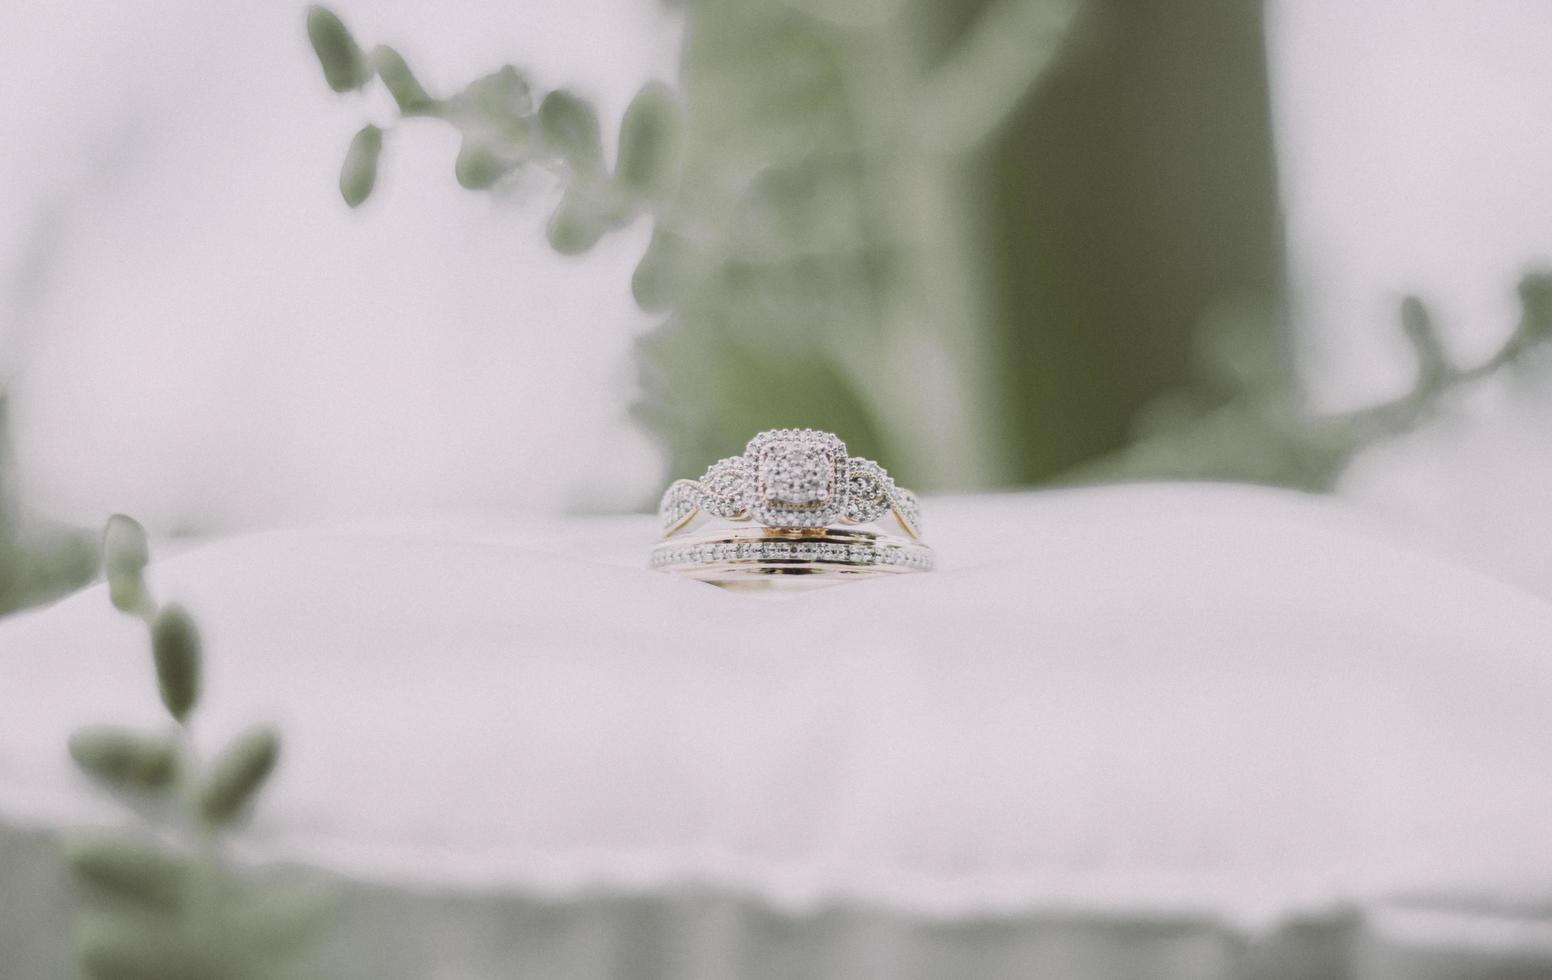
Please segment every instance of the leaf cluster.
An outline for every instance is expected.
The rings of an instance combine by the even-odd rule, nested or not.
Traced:
[[[1473,364],[1462,364],[1450,352],[1432,311],[1419,296],[1403,298],[1398,310],[1399,330],[1414,359],[1412,386],[1398,396],[1349,411],[1315,414],[1283,368],[1284,354],[1260,339],[1275,335],[1272,330],[1249,330],[1234,322],[1204,331],[1200,344],[1206,376],[1224,392],[1217,404],[1188,403],[1167,395],[1145,413],[1139,438],[1120,454],[1069,476],[1074,482],[1168,478],[1233,480],[1329,492],[1355,457],[1369,447],[1417,429],[1452,404],[1452,396],[1490,378],[1522,373],[1552,341],[1552,271],[1533,271],[1521,277],[1518,288],[1522,312],[1516,325],[1493,354]]]
[[[143,526],[125,515],[115,515],[106,523],[102,553],[110,600],[115,607],[144,621],[161,702],[173,725],[168,731],[146,732],[119,726],[88,726],[72,734],[68,751],[81,772],[149,820],[139,834],[90,837],[69,842],[64,856],[73,876],[91,899],[91,909],[77,931],[77,947],[83,971],[91,978],[165,977],[212,978],[240,974],[241,948],[262,960],[261,944],[250,942],[256,930],[264,933],[281,920],[267,912],[269,900],[241,883],[218,857],[220,838],[241,823],[279,760],[280,739],[273,727],[259,726],[237,735],[208,765],[194,757],[188,731],[202,698],[204,641],[191,614],[179,604],[157,604],[144,577],[151,555]]]
[[[626,226],[641,214],[656,210],[674,191],[682,158],[684,118],[677,98],[667,86],[655,81],[644,86],[627,108],[620,125],[617,154],[612,170],[606,162],[599,114],[590,100],[565,88],[539,93],[525,74],[510,64],[480,77],[453,94],[435,95],[422,83],[400,52],[386,45],[363,49],[337,14],[316,4],[307,11],[307,33],[328,86],[338,93],[360,92],[377,80],[391,97],[398,116],[391,124],[365,123],[349,141],[339,178],[340,195],[352,209],[368,201],[377,185],[387,134],[400,121],[419,118],[438,120],[456,129],[461,141],[452,167],[457,183],[469,190],[484,191],[534,171],[554,173],[562,192],[547,225],[547,237],[554,250],[570,256],[588,251],[609,231]]]

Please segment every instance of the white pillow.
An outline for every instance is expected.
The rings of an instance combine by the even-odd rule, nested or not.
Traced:
[[[1279,492],[1217,487],[1147,486],[928,502],[928,537],[943,553],[944,569],[769,600],[663,576],[642,567],[653,524],[648,518],[577,520],[540,526],[445,521],[391,528],[273,533],[210,543],[152,566],[155,594],[190,607],[205,633],[209,664],[197,738],[208,750],[251,721],[276,720],[285,732],[285,760],[251,827],[252,854],[341,873],[352,909],[332,941],[376,977],[635,976],[648,959],[669,976],[1178,976],[1324,976],[1337,964],[1356,975],[1453,976],[1449,964],[1552,963],[1552,920],[1533,901],[1552,894],[1552,607],[1505,585],[1388,542],[1329,505]],[[52,830],[114,818],[63,751],[69,731],[86,722],[158,723],[159,710],[142,627],[112,610],[100,587],[0,625],[0,862],[0,879],[48,884]],[[0,949],[64,949],[58,899],[8,895]]]

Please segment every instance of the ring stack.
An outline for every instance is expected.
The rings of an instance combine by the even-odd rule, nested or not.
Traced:
[[[915,494],[896,485],[879,463],[848,455],[845,444],[834,434],[806,429],[781,429],[762,432],[750,440],[743,455],[716,461],[699,480],[678,480],[669,486],[659,506],[664,538],[651,551],[653,568],[725,585],[770,582],[774,576],[815,576],[830,578],[931,570],[934,560],[932,550],[921,542],[921,511]]]

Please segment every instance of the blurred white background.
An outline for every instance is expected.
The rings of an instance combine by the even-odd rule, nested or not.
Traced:
[[[1412,366],[1399,331],[1391,329],[1399,296],[1414,291],[1434,309],[1446,347],[1463,363],[1479,362],[1510,333],[1519,315],[1515,284],[1520,273],[1552,264],[1552,129],[1546,122],[1552,83],[1552,4],[1531,0],[1415,4],[1400,0],[1336,4],[1278,0],[1268,6],[1274,113],[1287,218],[1294,321],[1299,325],[1305,382],[1319,403],[1347,406],[1406,388]],[[1540,364],[1519,387],[1498,379],[1465,394],[1444,417],[1418,433],[1359,458],[1340,486],[1347,497],[1406,521],[1417,535],[1459,559],[1544,594],[1552,593],[1552,544],[1545,533],[1545,488],[1552,484],[1552,365]]]
[[[585,260],[558,258],[542,239],[548,188],[530,188],[537,202],[465,193],[450,179],[457,138],[431,124],[390,134],[379,197],[355,214],[340,202],[335,180],[345,145],[372,105],[328,93],[305,37],[302,4],[177,0],[134,3],[11,3],[0,40],[0,124],[12,149],[0,162],[0,368],[10,380],[23,496],[49,513],[90,525],[113,509],[138,513],[152,526],[213,529],[409,508],[479,506],[546,509],[637,505],[658,478],[650,448],[623,415],[631,375],[626,346],[642,322],[627,288],[645,229],[613,237]],[[574,85],[597,99],[605,119],[615,119],[644,78],[673,78],[676,24],[657,3],[607,0],[567,4],[522,0],[512,3],[341,3],[340,10],[369,43],[401,40],[427,85],[450,89],[508,60],[525,67],[544,85]]]
[[[1286,207],[1295,321],[1304,333],[1307,383],[1320,401],[1349,404],[1405,389],[1412,369],[1401,334],[1390,328],[1400,296],[1415,291],[1435,309],[1451,350],[1468,362],[1481,359],[1510,332],[1518,314],[1515,283],[1527,266],[1552,262],[1552,130],[1546,123],[1548,94],[1552,92],[1552,5],[1540,0],[1454,0],[1422,4],[1400,0],[1359,0],[1350,4],[1273,0],[1268,7],[1274,114],[1282,191]]]

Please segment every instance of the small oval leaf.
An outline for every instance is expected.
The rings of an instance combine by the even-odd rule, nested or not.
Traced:
[[[149,548],[144,528],[134,519],[122,514],[113,514],[105,526],[103,541],[103,556],[104,570],[109,586],[110,599],[115,607],[122,611],[132,613],[141,611],[148,602],[142,573],[149,562]]]
[[[227,823],[243,813],[276,764],[279,752],[279,736],[272,728],[260,727],[239,736],[216,761],[200,796],[201,812],[210,823]]]
[[[354,208],[363,203],[370,195],[375,186],[383,141],[381,128],[368,124],[356,133],[349,146],[340,173],[339,186],[342,197],[349,207]]]
[[[500,149],[489,141],[473,136],[465,136],[461,143],[455,162],[455,178],[462,187],[472,190],[481,190],[489,188],[516,166],[516,161],[502,153]]]
[[[165,911],[174,910],[181,905],[190,873],[189,861],[143,842],[112,838],[71,841],[65,846],[66,863],[77,880],[105,895]]]
[[[146,737],[124,729],[102,726],[78,730],[71,735],[68,746],[70,754],[76,763],[84,772],[103,783],[117,789],[145,791],[163,790],[172,785],[177,773],[177,748],[169,739]]]
[[[505,65],[496,71],[476,79],[467,86],[463,95],[464,103],[488,122],[496,124],[498,128],[505,122],[526,117],[534,111],[532,89],[527,79],[513,65]]]
[[[370,76],[358,45],[339,17],[330,10],[320,5],[312,5],[307,10],[306,25],[309,40],[322,68],[327,84],[336,92],[342,93],[360,88]]]
[[[621,123],[616,179],[629,193],[646,200],[657,201],[666,197],[676,181],[681,152],[683,115],[676,97],[667,86],[659,82],[652,82],[643,87],[627,108]]]
[[[1425,304],[1417,296],[1409,295],[1403,298],[1400,309],[1400,316],[1403,333],[1413,350],[1417,367],[1416,388],[1425,391],[1432,391],[1445,382],[1450,374],[1451,369],[1431,313]]]
[[[182,607],[174,604],[162,609],[151,624],[152,648],[162,701],[171,715],[180,722],[184,721],[197,702],[200,688],[201,666],[201,644],[198,631],[191,617]]]
[[[431,108],[435,102],[416,77],[401,54],[394,48],[381,44],[372,51],[371,62],[402,114],[411,115],[423,113]]]
[[[659,228],[654,230],[651,241],[633,273],[631,285],[634,298],[641,309],[649,313],[663,312],[676,303],[683,291],[688,263],[688,245],[681,236]]]
[[[1522,318],[1518,333],[1528,340],[1542,340],[1552,336],[1552,270],[1535,270],[1525,274],[1519,283],[1518,291],[1522,308]]]
[[[556,90],[549,93],[541,103],[539,113],[541,132],[550,146],[578,172],[588,174],[600,172],[602,168],[602,154],[601,131],[597,114],[592,105],[575,94],[565,90]]]
[[[230,975],[231,964],[219,962],[219,950],[197,935],[191,936],[186,925],[178,922],[134,918],[100,913],[82,915],[75,932],[74,942],[77,958],[85,975],[93,980],[198,980]]]
[[[572,190],[566,193],[553,213],[547,227],[547,237],[553,249],[564,255],[579,255],[591,249],[600,239],[609,226],[607,217],[594,201]]]

